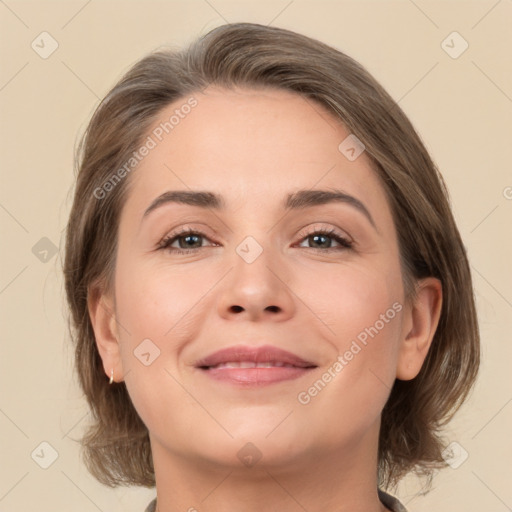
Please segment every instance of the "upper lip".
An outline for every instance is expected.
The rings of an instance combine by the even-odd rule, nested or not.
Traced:
[[[254,362],[258,363],[267,362],[280,362],[303,368],[312,367],[317,367],[314,363],[307,361],[292,353],[274,346],[266,345],[255,347],[244,345],[236,345],[215,352],[196,362],[195,367],[209,367],[228,362]]]

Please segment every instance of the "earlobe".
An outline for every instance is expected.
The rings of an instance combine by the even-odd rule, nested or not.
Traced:
[[[402,333],[403,337],[400,344],[398,356],[396,378],[402,380],[410,380],[417,376],[427,355],[439,323],[442,305],[442,285],[438,278],[428,277],[419,281],[415,302],[406,309],[407,318],[404,318],[405,331]]]
[[[114,381],[118,382],[122,380],[123,371],[120,354],[120,350],[114,304],[112,299],[98,287],[91,287],[88,296],[88,309],[98,351],[102,360],[105,373],[110,379],[113,369]]]

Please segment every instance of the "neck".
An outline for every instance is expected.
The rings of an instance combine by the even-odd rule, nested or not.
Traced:
[[[246,512],[292,512],[320,510],[324,512],[383,512],[387,510],[378,500],[376,475],[378,424],[377,429],[366,434],[371,437],[371,442],[366,438],[345,448],[337,450],[316,448],[308,453],[303,452],[293,460],[288,460],[286,464],[264,463],[263,457],[254,467],[246,467],[239,463],[207,460],[197,457],[193,458],[171,452],[151,437],[157,492],[157,512],[238,512],[242,510]]]

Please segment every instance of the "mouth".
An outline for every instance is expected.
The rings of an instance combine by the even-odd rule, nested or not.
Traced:
[[[250,386],[266,385],[298,378],[305,375],[318,366],[313,363],[303,359],[293,353],[268,345],[257,347],[239,345],[218,351],[197,362],[195,366],[211,379],[239,385]]]

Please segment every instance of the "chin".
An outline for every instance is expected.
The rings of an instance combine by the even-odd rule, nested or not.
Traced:
[[[314,447],[311,439],[307,439],[296,432],[295,435],[282,425],[278,426],[274,415],[274,421],[270,429],[260,424],[244,424],[239,430],[230,430],[233,440],[227,436],[217,437],[214,441],[210,440],[209,444],[201,454],[208,456],[215,463],[233,467],[268,469],[295,464],[301,458],[307,456],[308,451],[314,452]]]

